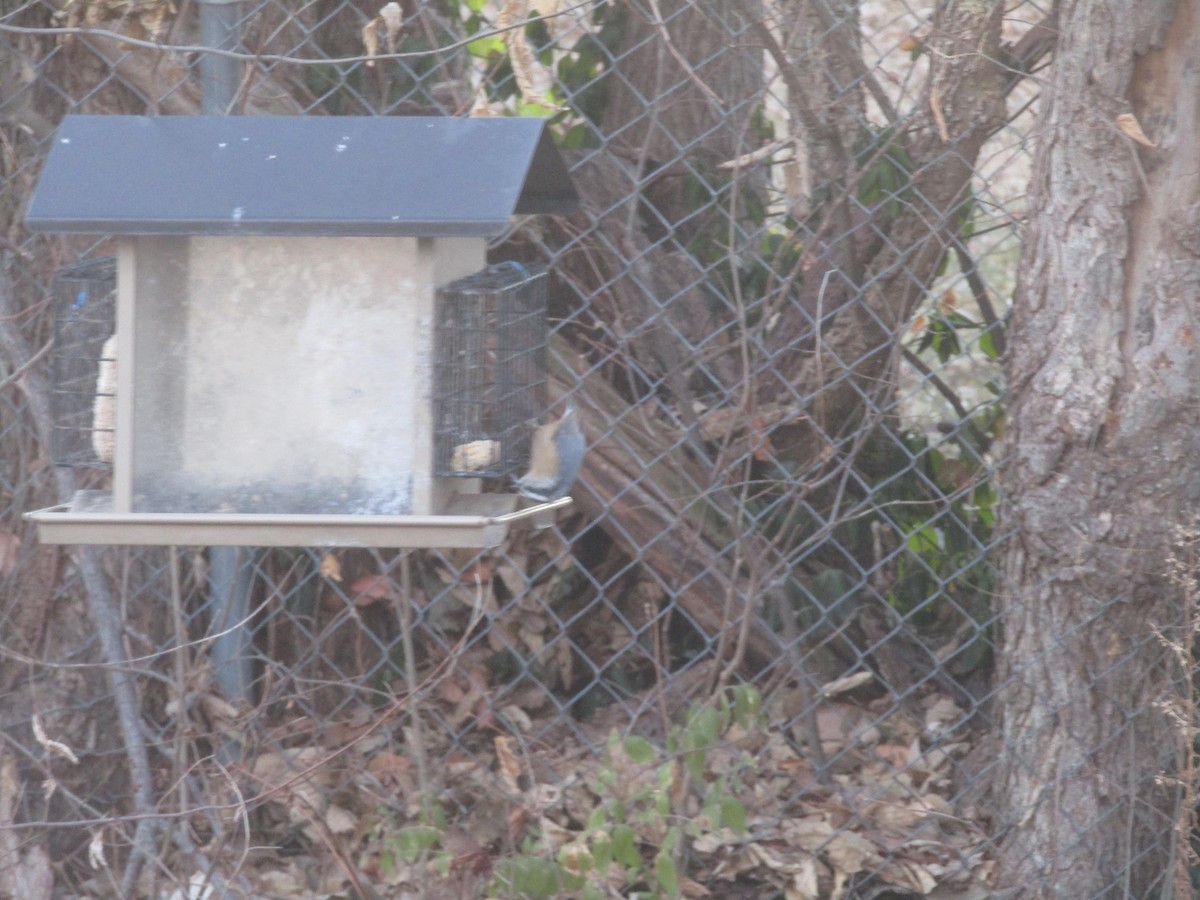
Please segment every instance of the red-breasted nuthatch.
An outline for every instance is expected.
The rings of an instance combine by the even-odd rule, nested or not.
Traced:
[[[520,495],[535,502],[549,502],[565,497],[581,468],[585,450],[585,439],[579,426],[577,414],[573,406],[568,406],[560,420],[536,427],[532,440],[529,471],[515,482]]]

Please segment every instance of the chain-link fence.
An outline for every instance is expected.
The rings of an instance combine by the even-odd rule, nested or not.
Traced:
[[[0,867],[14,896],[634,896],[986,896],[999,831],[984,794],[996,755],[991,700],[1001,534],[996,525],[1005,318],[1012,293],[1038,67],[1048,49],[1040,3],[914,5],[903,0],[539,2],[372,3],[368,0],[181,2],[166,0],[29,0],[0,17],[0,142],[4,275],[0,282],[0,445],[3,449]],[[113,251],[104,241],[30,234],[22,218],[55,127],[66,113],[191,115],[207,111],[246,115],[547,116],[583,201],[571,216],[515,222],[491,255],[551,267],[550,393],[577,407],[590,450],[571,505],[548,530],[514,527],[503,545],[485,552],[345,549],[65,548],[41,544],[21,515],[109,481],[105,467],[51,465],[50,353],[55,272]],[[244,613],[218,601],[240,591]]]

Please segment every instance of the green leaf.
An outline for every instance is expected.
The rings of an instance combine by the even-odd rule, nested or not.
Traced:
[[[659,850],[655,857],[654,868],[655,876],[661,892],[670,897],[678,896],[679,881],[674,859],[674,854],[679,845],[682,838],[682,830],[676,826],[667,830]]]
[[[469,42],[467,46],[468,52],[475,57],[486,60],[496,56],[503,56],[505,52],[505,44],[499,36],[488,36]]]
[[[642,858],[636,846],[636,836],[634,831],[629,825],[619,824],[612,829],[612,856],[619,864],[631,869],[639,869],[642,864]]]
[[[659,766],[659,790],[654,792],[655,808],[658,814],[664,818],[670,816],[670,790],[676,776],[675,767],[672,763],[668,762]]]
[[[680,744],[681,728],[677,725],[672,725],[670,730],[666,736],[665,745],[667,755],[674,756],[680,752]]]
[[[456,855],[445,851],[440,851],[434,858],[433,862],[435,871],[443,878],[448,877],[450,871],[456,860]]]
[[[594,838],[591,845],[593,860],[597,870],[604,873],[614,858],[614,843],[606,833],[602,836]]]
[[[547,118],[555,114],[556,110],[543,103],[534,102],[530,102],[522,100],[517,104],[517,113],[519,117],[530,118]],[[549,104],[554,102],[550,94],[547,94],[546,99]]]
[[[671,897],[677,896],[678,888],[678,875],[674,861],[664,848],[656,855],[654,869],[656,879],[662,892]]]
[[[989,330],[981,334],[978,344],[981,351],[990,359],[997,360],[1001,357],[996,345],[993,331]]]
[[[943,539],[940,529],[929,526],[925,526],[914,531],[909,537],[907,542],[910,550],[916,554],[925,556],[937,554],[942,549]]]
[[[720,714],[718,710],[710,706],[706,706],[695,713],[689,722],[684,737],[685,761],[693,778],[698,781],[703,779],[707,761],[707,750],[716,744],[719,736]]]
[[[560,146],[562,150],[578,150],[584,147],[589,136],[589,129],[587,125],[583,123],[578,123],[570,127],[560,142]]]
[[[578,842],[571,842],[560,847],[557,858],[559,865],[567,877],[581,876],[585,873],[594,869],[596,865],[594,853],[590,847],[581,846]]]
[[[655,812],[658,818],[665,820],[671,815],[670,798],[666,791],[656,792],[654,799],[655,803]]]
[[[757,727],[762,704],[761,693],[752,685],[735,685],[732,690],[734,701],[734,719],[743,730],[749,731]]]
[[[707,766],[707,755],[706,751],[700,750],[693,750],[684,754],[684,761],[688,769],[689,774],[693,780],[700,782],[704,780],[705,771]]]
[[[626,753],[634,762],[644,765],[648,765],[654,760],[656,752],[653,744],[644,738],[637,736],[630,736],[625,740],[624,747]]]
[[[744,805],[735,797],[726,795],[720,801],[721,825],[728,827],[740,836],[745,835],[746,831],[746,815]]]
[[[394,838],[396,851],[403,860],[410,861],[416,860],[426,851],[438,842],[441,832],[437,829],[427,826],[415,826],[408,828],[402,829],[396,833]]]
[[[709,706],[701,710],[693,721],[692,732],[694,736],[696,746],[711,746],[717,742],[719,736],[720,718],[718,710]]]
[[[947,318],[950,323],[957,327],[975,329],[981,327],[979,323],[962,313],[957,311],[952,311],[947,314]]]
[[[533,900],[560,897],[565,889],[575,889],[584,883],[583,879],[571,877],[555,863],[535,856],[522,855],[499,861],[497,865],[492,887],[500,889],[496,892],[500,896],[514,895]]]
[[[608,817],[607,810],[602,806],[598,806],[589,814],[586,825],[586,830],[591,831],[601,831],[608,822]]]

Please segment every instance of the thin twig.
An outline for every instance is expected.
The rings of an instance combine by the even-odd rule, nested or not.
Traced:
[[[993,345],[998,355],[1004,357],[1006,350],[1006,338],[1002,324],[997,315],[977,266],[959,235],[951,234],[950,238],[960,269],[971,290],[973,298],[987,326],[985,332],[991,334]]]
[[[970,414],[952,388],[942,379],[917,355],[906,347],[902,349],[904,360],[921,374],[922,379],[934,386],[935,388],[952,407],[961,420],[969,420]]]
[[[34,365],[47,354],[53,345],[53,341],[48,342],[15,370],[2,380],[0,380],[0,390],[1,390],[13,383],[23,375],[28,369]]]
[[[409,741],[416,762],[421,795],[421,810],[427,811],[434,798],[429,772],[422,727],[419,695],[420,685],[417,674],[413,636],[413,622],[412,607],[414,602],[411,573],[411,551],[401,549],[399,562],[401,585],[401,638],[403,651],[405,656],[404,667],[409,699],[408,709],[410,722]]]

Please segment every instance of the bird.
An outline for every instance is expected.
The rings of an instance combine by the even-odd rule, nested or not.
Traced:
[[[557,421],[535,427],[532,439],[529,470],[515,482],[521,497],[542,503],[549,502],[565,497],[581,468],[585,451],[585,439],[579,425],[577,414],[573,406],[569,405]]]

